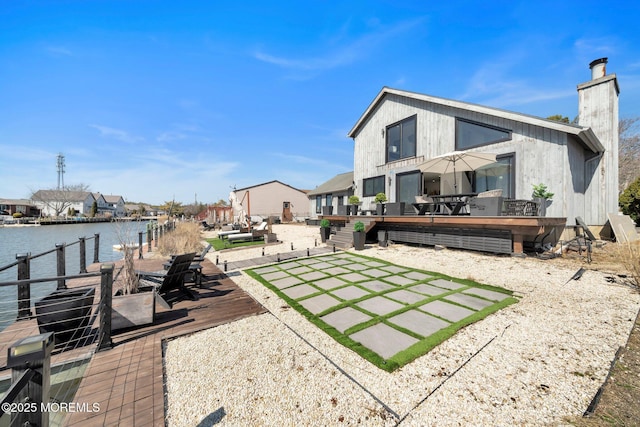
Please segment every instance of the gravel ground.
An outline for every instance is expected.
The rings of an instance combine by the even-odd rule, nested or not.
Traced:
[[[479,254],[474,252],[391,245],[385,249],[370,244],[361,254],[386,260],[401,265],[447,274],[513,290],[520,301],[462,330],[427,354],[392,373],[380,370],[324,334],[270,291],[243,273],[233,273],[232,279],[272,313],[241,320],[168,342],[165,357],[168,398],[168,423],[172,426],[211,425],[215,423],[230,425],[397,425],[529,425],[565,425],[564,417],[582,414],[604,380],[617,349],[626,342],[640,304],[640,295],[625,286],[609,282],[604,273],[587,270],[579,281],[569,280],[580,265],[570,268],[551,261]],[[265,248],[265,254],[281,252],[293,242],[296,250],[313,247],[319,228],[299,225],[276,225],[273,230],[284,243]],[[261,256],[260,247],[208,254],[213,259],[232,261]]]

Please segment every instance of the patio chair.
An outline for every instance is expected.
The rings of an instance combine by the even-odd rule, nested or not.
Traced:
[[[136,271],[139,277],[140,284],[144,286],[153,286],[160,297],[160,303],[166,308],[171,308],[172,304],[168,300],[169,294],[174,291],[178,291],[189,299],[194,300],[198,299],[196,295],[184,285],[185,279],[185,275],[190,272],[190,267],[195,256],[195,252],[176,256],[172,260],[167,271],[159,272],[152,272]],[[178,301],[177,297],[171,300]]]

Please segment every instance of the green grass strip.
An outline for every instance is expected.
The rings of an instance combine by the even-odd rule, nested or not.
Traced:
[[[431,276],[425,279],[417,280],[409,286],[389,283],[393,288],[375,292],[367,289],[368,294],[352,300],[346,300],[315,315],[301,305],[299,301],[330,292],[321,288],[317,288],[308,282],[302,282],[317,289],[314,293],[297,300],[291,298],[255,271],[267,267],[263,266],[245,270],[248,275],[275,293],[297,311],[340,344],[352,350],[379,368],[391,372],[427,353],[463,328],[480,320],[518,301],[509,290],[490,285],[481,284],[469,279],[459,279],[439,273],[401,266],[382,260],[358,254],[341,253],[312,257],[320,262],[330,263],[337,259],[345,259],[360,263],[375,262],[384,265],[370,268],[383,269],[392,266],[404,269],[402,273],[390,273],[390,275],[417,272]],[[508,297],[471,314],[467,317],[444,328],[426,337],[421,336],[415,332],[401,327],[388,321],[392,317],[411,310],[419,310],[425,312],[420,307],[437,300],[466,291],[466,295],[473,294],[473,288],[492,291],[504,294]],[[443,293],[430,297],[426,295],[424,299],[413,304],[400,303],[405,306],[401,309],[382,316],[367,311],[357,306],[356,303],[402,289],[408,289],[419,284],[428,284],[439,287],[429,282],[440,279],[460,283],[463,287],[452,289],[441,288]],[[348,336],[381,322],[418,340],[415,344],[397,353],[386,360],[376,353],[362,344],[352,339]],[[345,307],[350,307],[373,317],[369,320],[353,326],[342,333],[320,318]],[[289,261],[283,264],[270,264],[283,272],[295,265],[305,266],[316,271],[324,271],[313,268],[313,264],[303,264]],[[359,282],[345,284],[341,287],[358,286]],[[384,282],[384,278],[368,278],[366,280],[380,280]],[[461,306],[457,302],[446,300],[450,304]],[[298,275],[289,275],[302,280]],[[474,297],[482,298],[481,294]]]

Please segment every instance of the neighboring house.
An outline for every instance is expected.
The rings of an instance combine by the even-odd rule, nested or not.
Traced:
[[[5,212],[5,215],[12,215],[16,213],[20,213],[24,216],[31,217],[40,217],[40,211],[37,206],[34,205],[31,200],[23,199],[0,199],[0,212]]]
[[[453,151],[473,151],[497,154],[498,164],[478,172],[457,172],[457,193],[469,193],[501,188],[505,197],[531,200],[533,184],[545,183],[555,195],[547,210],[547,216],[566,217],[568,224],[573,224],[574,218],[580,215],[588,225],[604,225],[608,213],[618,212],[618,104],[619,86],[615,74],[606,75],[606,58],[591,62],[592,79],[578,86],[578,125],[573,125],[495,108],[384,87],[358,120],[348,135],[354,140],[354,171],[355,191],[365,206],[371,202],[377,192],[384,191],[390,201],[413,202],[416,194],[453,194],[453,174],[442,175],[421,173],[419,166],[428,159]]]
[[[323,214],[322,207],[333,207],[332,214],[346,214],[346,212],[342,213],[337,211],[343,208],[339,207],[348,205],[348,198],[354,194],[354,176],[353,172],[347,172],[335,176],[308,193],[310,208],[310,217],[315,218],[319,215]]]
[[[56,190],[40,190],[32,195],[32,203],[41,210],[43,216],[66,216],[69,209],[74,209],[77,214],[85,215],[89,215],[95,199],[94,195],[90,192],[82,191]]]
[[[125,202],[122,196],[116,195],[101,195],[104,199],[105,203],[105,207],[101,209],[99,205],[99,214],[110,213],[114,217],[122,217],[126,215]]]
[[[266,219],[267,217],[274,216],[280,218],[282,222],[287,222],[303,219],[309,215],[308,209],[309,209],[308,197],[306,192],[288,185],[276,180],[269,182],[235,190],[230,193],[230,203],[233,208],[234,221],[243,222],[243,216],[249,215],[254,216],[260,216]]]

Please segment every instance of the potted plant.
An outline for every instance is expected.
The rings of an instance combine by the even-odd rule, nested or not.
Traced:
[[[548,192],[548,188],[545,184],[541,183],[533,186],[533,192],[532,196],[533,200],[538,203],[538,216],[546,216],[546,208],[552,200],[554,193]]]
[[[321,240],[324,244],[325,241],[329,239],[330,233],[330,221],[327,219],[322,219],[320,223],[320,230]]]
[[[384,215],[384,204],[387,200],[386,194],[382,192],[378,193],[377,193],[374,199],[375,203],[377,204],[376,207],[376,214],[381,216]]]
[[[353,237],[354,247],[357,250],[363,250],[364,248],[365,240],[366,236],[364,223],[358,220],[354,225]]]
[[[351,207],[351,215],[357,215],[358,211],[358,207],[360,204],[360,200],[358,196],[356,195],[351,195],[348,200],[349,204]]]

